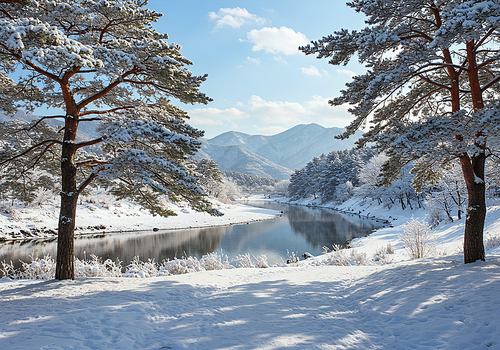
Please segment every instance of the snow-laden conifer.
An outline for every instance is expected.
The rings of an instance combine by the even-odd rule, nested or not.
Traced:
[[[34,112],[36,107],[44,106],[47,112],[40,118],[24,123],[12,120],[1,124],[0,131],[2,138],[0,159],[3,185],[17,184],[19,192],[29,190],[25,185],[36,180],[33,175],[38,167],[61,179],[61,207],[58,236],[57,279],[74,279],[73,246],[77,198],[89,184],[98,179],[120,197],[126,197],[142,204],[156,214],[171,215],[158,204],[160,195],[168,195],[169,199],[187,201],[196,209],[219,215],[204,198],[205,193],[199,186],[200,173],[189,159],[201,145],[197,139],[204,134],[186,124],[187,114],[169,102],[173,98],[185,103],[206,103],[211,100],[198,89],[207,76],[195,76],[186,67],[193,64],[180,53],[180,45],[168,41],[168,36],[155,30],[152,25],[163,15],[147,8],[146,0],[21,0],[23,1],[0,1],[0,108],[10,111],[18,109]],[[99,124],[93,137],[84,137],[79,130],[92,123]]]
[[[343,136],[347,137],[368,122],[372,125],[358,143],[361,147],[368,142],[374,142],[390,156],[383,169],[386,181],[393,180],[404,165],[414,161],[414,185],[419,189],[427,182],[438,182],[441,173],[435,171],[436,167],[446,167],[457,158],[460,162],[468,193],[468,204],[464,244],[465,263],[484,259],[483,230],[486,211],[485,198],[485,161],[497,146],[500,124],[498,93],[500,74],[498,40],[500,32],[500,0],[471,1],[453,0],[410,0],[406,1],[384,0],[353,0],[347,5],[367,16],[367,27],[351,31],[343,29],[301,48],[305,54],[315,54],[319,58],[328,58],[333,65],[347,64],[355,55],[367,68],[366,73],[355,77],[331,104],[335,105],[350,104],[350,111],[355,117]]]

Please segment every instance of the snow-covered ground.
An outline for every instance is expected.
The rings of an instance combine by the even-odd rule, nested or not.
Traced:
[[[78,278],[74,281],[12,281],[0,278],[0,349],[296,349],[500,349],[500,320],[497,307],[500,288],[500,245],[487,250],[487,261],[464,265],[460,249],[463,232],[463,221],[439,225],[433,231],[440,256],[410,260],[398,237],[404,224],[413,217],[422,221],[426,212],[389,210],[373,206],[360,208],[354,203],[347,203],[342,209],[391,220],[393,226],[379,230],[368,237],[354,240],[354,249],[346,251],[345,256],[366,254],[368,266],[333,266],[333,253],[302,261],[298,264],[261,269],[242,268],[149,278]],[[500,208],[492,206],[488,212],[485,231],[492,236],[500,236]],[[388,263],[374,262],[372,257],[389,243],[395,250],[383,261]]]

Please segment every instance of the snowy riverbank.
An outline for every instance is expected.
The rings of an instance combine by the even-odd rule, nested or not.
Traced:
[[[423,211],[401,211],[372,206],[355,207],[357,203],[347,203],[342,209],[391,220],[392,226],[378,230],[368,237],[354,240],[352,249],[344,251],[345,261],[355,252],[359,256],[366,253],[366,266],[334,266],[335,255],[331,253],[289,265],[262,269],[244,268],[211,271],[151,278],[78,278],[74,281],[12,281],[0,278],[0,308],[3,318],[0,328],[0,349],[210,349],[456,349],[500,349],[500,320],[497,314],[497,301],[500,288],[500,246],[487,249],[487,261],[464,265],[460,250],[464,220],[437,226],[432,232],[436,239],[441,256],[410,260],[398,236],[403,231],[402,226],[413,217],[422,221],[427,213]],[[500,207],[490,206],[486,220],[485,232],[494,237],[500,236]],[[395,252],[378,261],[372,258],[390,242]]]
[[[410,259],[399,237],[404,231],[404,226],[413,219],[423,223],[428,221],[428,213],[425,209],[403,210],[397,206],[388,208],[369,201],[364,202],[355,198],[340,205],[329,203],[320,204],[306,200],[290,203],[297,205],[310,205],[336,209],[345,213],[350,213],[388,222],[388,226],[374,232],[367,237],[352,240],[352,245],[356,251],[372,256],[378,251],[389,244],[393,247],[395,252],[391,256],[393,261],[402,261]],[[442,222],[431,230],[430,233],[435,243],[438,255],[448,255],[459,254],[462,250],[465,219],[463,214],[461,221],[456,218],[454,222],[450,223]],[[494,242],[500,242],[500,203],[495,200],[489,200],[484,229],[485,242],[492,242],[493,247],[487,249],[487,253],[500,256],[500,245],[495,245]],[[276,200],[286,203],[289,199],[281,198],[276,198]]]
[[[102,203],[84,203],[77,208],[76,234],[101,233],[110,233],[136,231],[150,231],[154,229],[178,229],[228,225],[272,219],[281,213],[276,211],[258,208],[240,204],[224,204],[220,202],[214,201],[214,206],[225,214],[220,217],[213,217],[208,214],[197,212],[188,207],[170,204],[168,208],[178,215],[165,218],[158,215],[154,216],[136,204],[126,201],[118,201],[110,200]],[[56,205],[50,203],[33,206],[25,206],[21,205],[0,207],[0,240],[40,238],[57,236],[57,225],[59,210]]]

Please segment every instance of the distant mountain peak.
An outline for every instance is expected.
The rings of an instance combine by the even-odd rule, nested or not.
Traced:
[[[347,140],[338,140],[335,136],[342,134],[346,129],[335,127],[327,128],[315,123],[300,124],[280,133],[271,136],[259,135],[252,135],[236,131],[228,131],[206,141],[205,144],[210,144],[213,149],[217,148],[217,155],[215,161],[219,160],[221,169],[241,172],[247,174],[261,176],[266,172],[262,169],[271,169],[274,174],[278,173],[279,178],[269,174],[262,177],[273,177],[282,179],[284,175],[288,176],[293,170],[301,168],[313,158],[333,151],[353,148],[361,133],[355,135]],[[243,159],[247,159],[253,165],[248,165],[246,170],[231,169],[228,161],[221,156],[222,147],[238,146],[247,150],[246,152],[240,149],[238,166],[242,166]],[[226,155],[234,156],[235,153],[226,151]],[[258,167],[258,171],[252,167]]]

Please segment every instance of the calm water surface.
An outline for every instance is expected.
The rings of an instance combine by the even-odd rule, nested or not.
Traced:
[[[187,256],[195,256],[199,258],[203,255],[215,251],[233,258],[240,254],[260,255],[265,254],[269,263],[277,263],[287,259],[287,250],[301,256],[305,251],[317,256],[323,252],[322,246],[343,245],[348,240],[367,235],[382,224],[375,221],[353,215],[341,214],[331,210],[281,204],[271,201],[251,201],[245,203],[253,206],[283,211],[283,215],[277,219],[247,224],[208,228],[100,235],[77,237],[75,244],[75,255],[80,259],[94,254],[104,259],[121,260],[125,266],[137,255],[143,260],[154,257],[157,262],[167,258]],[[19,260],[28,261],[30,254],[41,257],[48,254],[55,258],[56,254],[56,239],[31,241],[0,243],[0,261],[12,261],[16,264]]]

